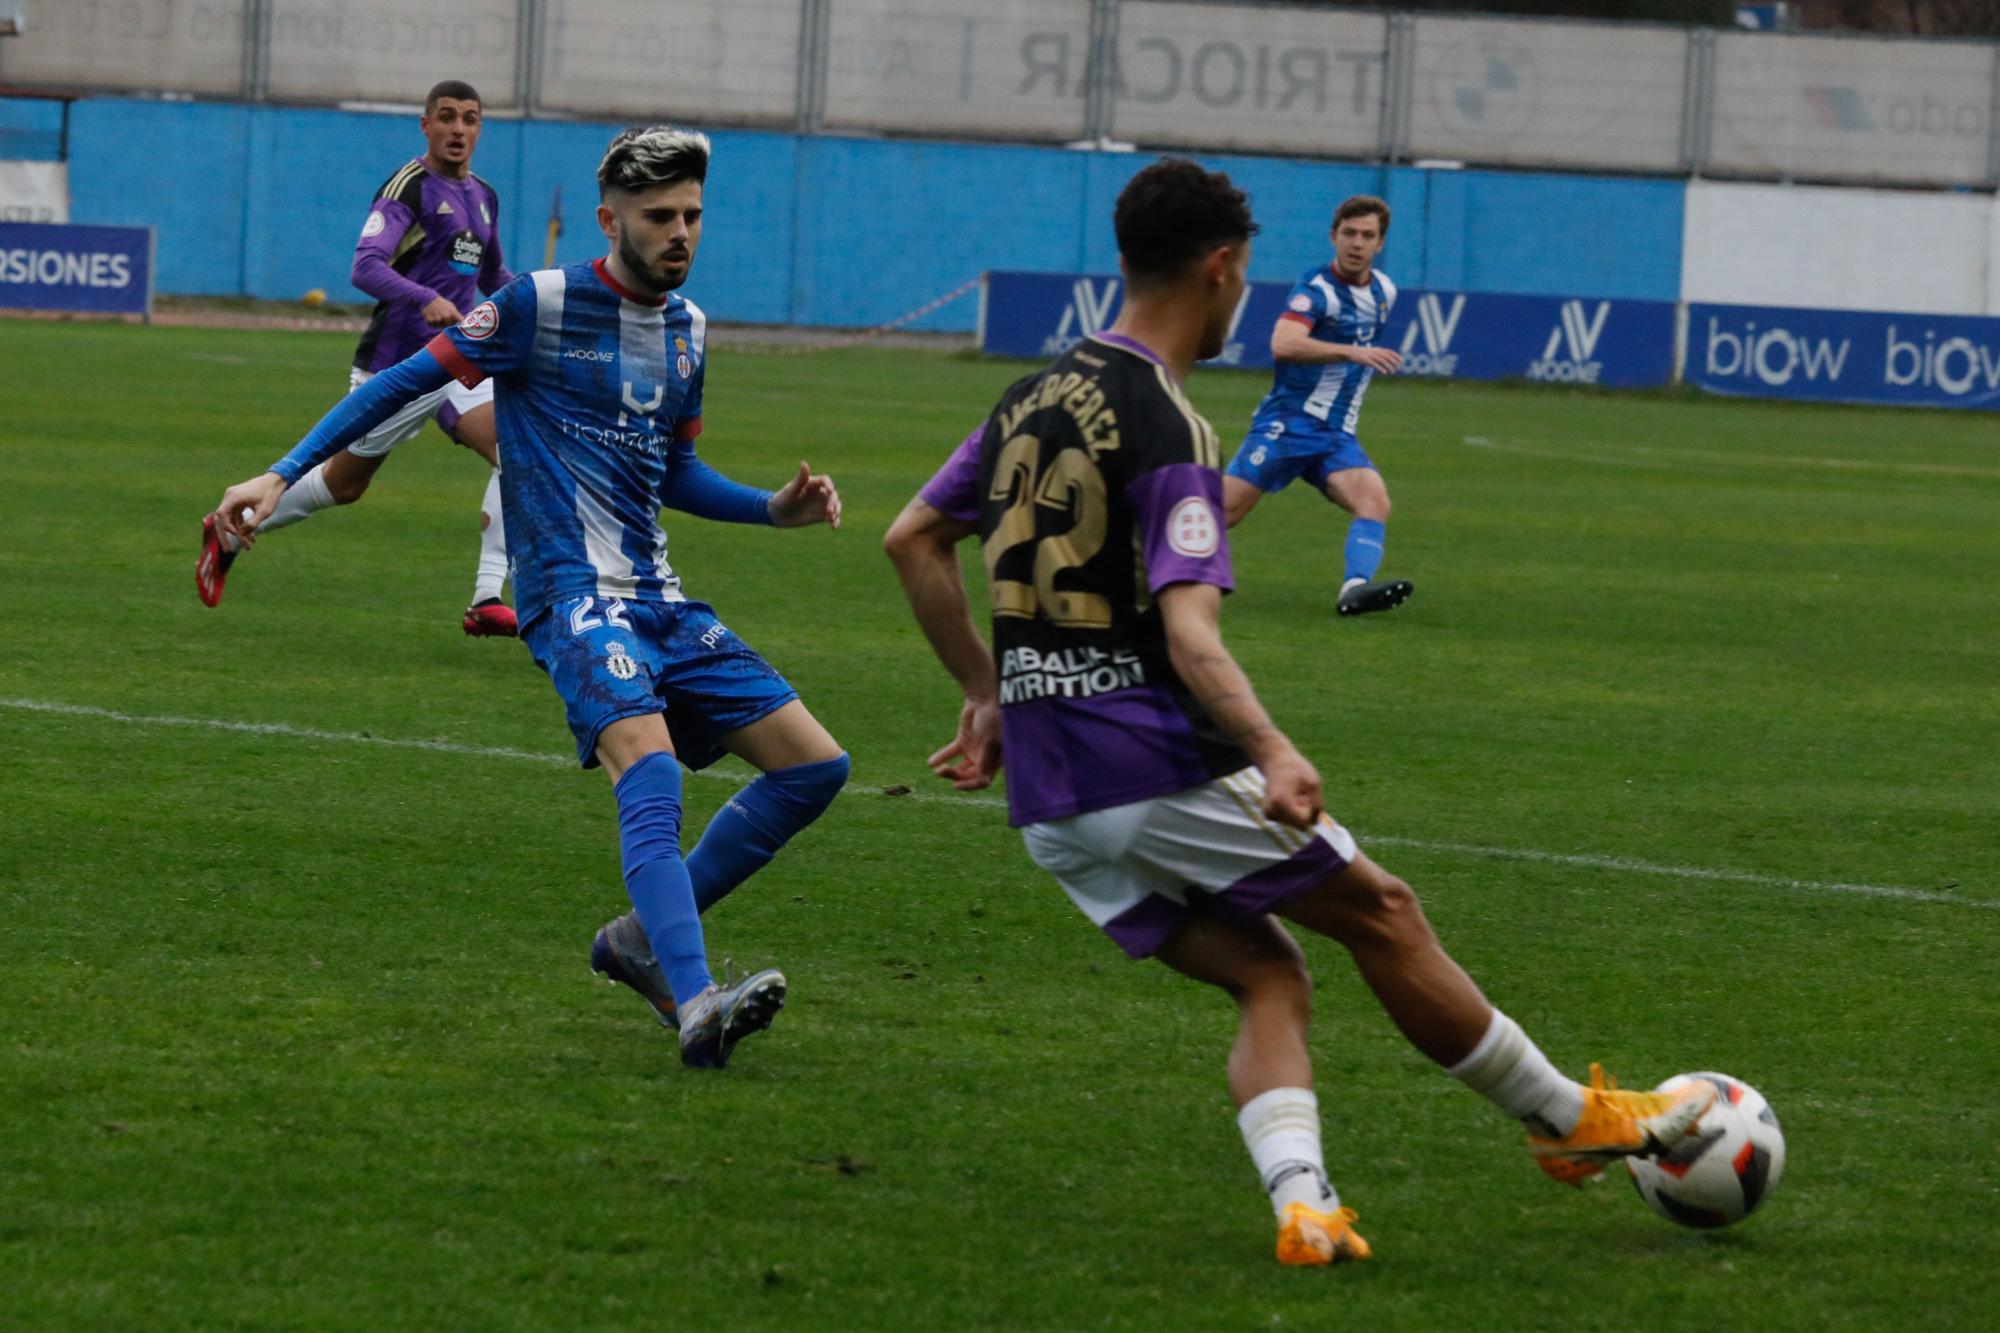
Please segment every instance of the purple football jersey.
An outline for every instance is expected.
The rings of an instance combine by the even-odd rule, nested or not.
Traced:
[[[395,172],[378,191],[357,243],[351,277],[354,285],[379,301],[355,353],[354,366],[372,373],[398,363],[424,346],[438,332],[421,317],[422,308],[439,295],[449,299],[464,315],[474,308],[481,293],[492,294],[512,279],[502,259],[498,230],[498,199],[493,187],[474,174],[457,180],[431,173],[421,159],[414,159]]]
[[[1008,390],[982,430],[965,440],[920,493],[925,502],[951,517],[978,523],[993,610],[993,646],[1000,672],[1002,739],[1011,823],[1025,825],[1187,790],[1247,766],[1250,758],[1215,725],[1172,668],[1155,593],[1173,583],[1194,582],[1234,587],[1221,504],[1220,443],[1160,362],[1144,345],[1112,335],[1096,335]]]

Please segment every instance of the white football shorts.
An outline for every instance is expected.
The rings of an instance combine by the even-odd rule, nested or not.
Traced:
[[[450,433],[458,419],[475,408],[493,401],[493,382],[489,379],[468,390],[455,380],[445,386],[410,403],[360,440],[349,446],[349,452],[362,457],[380,457],[419,434],[427,420],[436,415],[440,417],[440,425]],[[350,392],[373,378],[373,373],[350,367]]]
[[[1260,769],[1250,767],[1182,792],[1022,827],[1029,855],[1056,879],[1081,910],[1132,958],[1149,956],[1170,937],[1190,911],[1190,904],[1227,915],[1256,916],[1269,912],[1280,902],[1339,873],[1359,855],[1356,842],[1348,831],[1326,814],[1309,832],[1278,824],[1262,815],[1266,784]]]

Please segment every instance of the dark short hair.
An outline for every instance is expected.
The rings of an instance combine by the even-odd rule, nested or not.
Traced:
[[[1173,279],[1218,246],[1239,243],[1258,233],[1245,195],[1226,174],[1208,171],[1187,159],[1164,159],[1141,170],[1126,184],[1116,203],[1114,218],[1115,237],[1129,277],[1136,281]]]
[[[1347,199],[1338,206],[1333,216],[1332,227],[1337,229],[1341,223],[1349,218],[1372,215],[1380,217],[1382,235],[1386,237],[1390,224],[1390,208],[1382,198],[1369,195],[1357,195]]]
[[[705,134],[664,125],[626,128],[613,139],[596,172],[602,198],[614,190],[632,192],[693,180],[704,184],[711,151],[710,141]]]
[[[425,112],[427,116],[433,113],[439,100],[448,98],[455,100],[471,101],[480,105],[483,111],[483,101],[476,89],[463,80],[444,80],[434,85],[427,95],[425,103]]]

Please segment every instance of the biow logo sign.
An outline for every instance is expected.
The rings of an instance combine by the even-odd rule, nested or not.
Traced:
[[[1455,374],[1458,356],[1449,349],[1464,312],[1467,298],[1464,294],[1453,295],[1447,308],[1444,297],[1434,293],[1425,293],[1416,302],[1416,317],[1407,330],[1399,348],[1403,361],[1400,373],[1407,375],[1451,376]],[[1416,350],[1420,337],[1425,350]]]
[[[1839,382],[1852,348],[1852,339],[1799,336],[1782,327],[1769,327],[1760,332],[1754,320],[1746,321],[1740,331],[1725,330],[1719,317],[1711,316],[1707,322],[1705,365],[1707,376],[1716,380],[1736,380],[1779,388],[1799,381],[1830,384]]]
[[[1888,387],[1929,387],[1956,398],[1977,392],[2000,393],[2000,347],[1984,346],[1960,335],[1939,341],[1934,330],[1925,329],[1920,343],[1914,338],[1899,338],[1896,324],[1887,328],[1883,383]]]

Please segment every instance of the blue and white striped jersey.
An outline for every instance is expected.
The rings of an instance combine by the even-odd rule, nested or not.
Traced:
[[[690,444],[701,430],[706,321],[701,309],[674,293],[656,301],[620,289],[600,260],[520,276],[430,343],[428,349],[451,374],[469,386],[493,378],[501,460],[503,510],[515,574],[516,603],[523,627],[557,601],[584,595],[642,603],[686,600],[667,558],[668,539],[657,515],[675,470],[699,466]]]
[[[1312,338],[1330,343],[1372,345],[1381,337],[1397,295],[1396,284],[1377,270],[1366,285],[1354,286],[1342,279],[1329,264],[1310,270],[1291,291],[1282,318],[1305,324]],[[1275,367],[1274,385],[1259,405],[1257,416],[1304,413],[1350,434],[1354,433],[1365,390],[1375,371],[1353,362],[1308,364],[1279,361]]]

